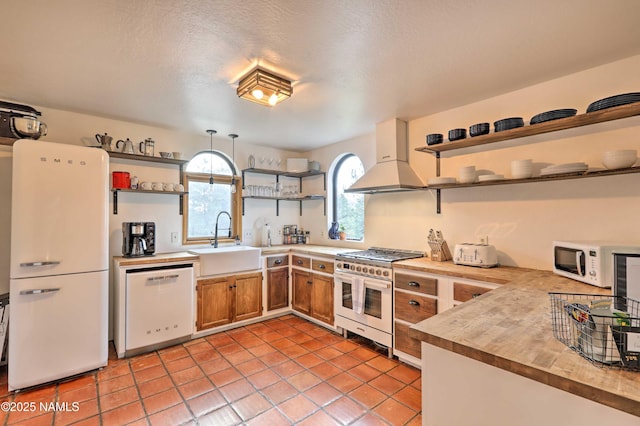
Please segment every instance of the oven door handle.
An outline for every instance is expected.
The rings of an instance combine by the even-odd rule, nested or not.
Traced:
[[[364,284],[365,288],[373,288],[381,290],[391,289],[391,283],[380,280],[374,280],[364,277]],[[357,276],[340,273],[334,273],[334,278],[346,282],[353,284],[353,280]]]

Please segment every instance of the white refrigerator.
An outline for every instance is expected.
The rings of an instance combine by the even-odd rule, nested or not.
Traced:
[[[108,356],[108,235],[109,157],[103,149],[31,140],[17,140],[13,146],[10,283],[10,298],[11,316],[9,321],[8,374],[8,390],[21,389],[89,371],[106,365]]]

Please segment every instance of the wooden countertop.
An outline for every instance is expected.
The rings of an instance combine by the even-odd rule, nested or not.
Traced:
[[[150,256],[130,258],[119,256],[113,258],[118,264],[118,266],[138,266],[151,265],[160,263],[177,262],[193,262],[199,259],[198,255],[196,255],[183,251],[184,252],[162,253]]]
[[[262,247],[261,252],[263,256],[274,254],[288,253],[289,251],[311,255],[330,256],[334,256],[342,252],[354,251],[356,249],[350,248],[341,248],[337,247],[316,245],[296,244],[289,245],[281,245],[269,247]]]
[[[551,304],[548,292],[600,294],[610,294],[610,289],[602,289],[564,278],[547,271],[513,268],[501,277],[504,268],[480,269],[449,264],[432,265],[426,262],[424,271],[441,274],[447,271],[452,275],[488,281],[492,278],[499,279],[510,276],[511,280],[504,285],[470,301],[416,324],[410,328],[410,336],[436,346],[614,408],[640,417],[640,372],[617,369],[597,367],[554,338],[551,321]],[[414,261],[402,264],[414,270],[421,262]],[[459,267],[474,270],[460,272]]]

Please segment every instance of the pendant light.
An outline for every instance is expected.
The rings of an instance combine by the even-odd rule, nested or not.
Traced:
[[[213,159],[213,147],[212,149],[213,143],[213,135],[217,133],[217,131],[212,129],[206,130],[206,131],[210,136],[210,144],[211,160]],[[213,171],[213,161],[210,162],[210,175],[209,184],[212,185],[214,184]]]
[[[235,169],[235,139],[239,136],[236,134],[229,134],[228,136],[232,138],[232,172],[231,189],[231,193],[236,193]]]

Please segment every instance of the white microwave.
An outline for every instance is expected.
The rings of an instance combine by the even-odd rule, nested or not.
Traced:
[[[614,260],[613,255],[617,253],[626,254],[640,254],[640,246],[626,246],[609,242],[595,241],[553,241],[553,272],[557,274],[596,286],[605,288],[612,287],[614,283]]]

